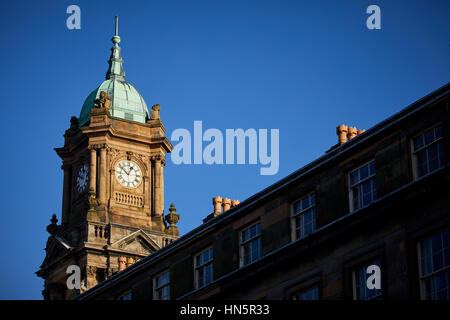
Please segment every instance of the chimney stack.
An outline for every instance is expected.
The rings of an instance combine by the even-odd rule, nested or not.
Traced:
[[[206,222],[211,219],[219,215],[223,212],[225,212],[231,208],[236,206],[240,204],[240,200],[232,200],[228,198],[223,198],[219,196],[215,197],[214,196],[212,200],[214,210],[213,213],[209,214],[204,220],[203,218],[203,222]],[[222,209],[223,206],[223,211]]]
[[[338,143],[339,145],[343,145],[343,144],[366,131],[365,129],[358,129],[355,127],[348,127],[347,125],[341,124],[343,125],[338,125],[336,128],[336,132],[338,136]]]

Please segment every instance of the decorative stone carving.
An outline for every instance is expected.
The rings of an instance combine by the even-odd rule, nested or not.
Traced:
[[[104,148],[108,148],[107,144],[103,143],[104,144],[92,144],[88,146],[88,149],[91,150],[99,150]]]
[[[100,93],[100,98],[95,100],[94,103],[94,104],[97,108],[109,110],[111,105],[111,101],[107,95],[106,92],[102,91]]]
[[[128,257],[127,259],[126,266],[128,267],[135,263],[135,261],[132,257]]]
[[[130,151],[126,151],[127,156],[127,160],[131,160],[131,158],[133,154],[134,153]]]
[[[165,156],[160,154],[155,154],[157,155],[152,155],[150,156],[150,160],[155,161],[161,161],[161,163],[164,167],[166,165]]]
[[[160,111],[161,109],[159,104],[155,104],[154,106],[153,104],[151,111],[150,120],[160,120]]]
[[[93,221],[99,221],[99,218],[96,210],[97,206],[98,208],[99,202],[96,196],[96,193],[93,188],[90,188],[89,191],[88,201],[89,205],[89,209],[87,213],[87,219]]]
[[[121,154],[121,150],[115,148],[109,147],[107,147],[107,151],[110,153],[111,157],[111,159],[114,159]]]
[[[91,277],[96,275],[97,271],[97,267],[93,266],[88,266],[87,271],[87,275]]]
[[[112,268],[107,268],[106,272],[105,273],[106,278],[108,278],[112,276],[116,271],[116,269]]]
[[[70,127],[69,129],[65,131],[64,137],[69,137],[75,135],[79,130],[79,125],[78,118],[74,116],[72,116],[70,120]]]
[[[53,214],[51,220],[50,219],[51,223],[47,227],[47,232],[53,236],[57,234],[58,230],[59,229],[57,225],[58,219],[56,218],[56,214]]]
[[[119,267],[119,271],[125,270],[127,261],[126,257],[122,256],[121,255],[118,259]]]
[[[179,236],[179,231],[176,225],[180,219],[180,215],[175,213],[176,209],[173,203],[170,206],[169,210],[169,214],[165,216],[165,220],[169,223],[169,226],[165,229],[165,233],[168,234],[172,235]]]

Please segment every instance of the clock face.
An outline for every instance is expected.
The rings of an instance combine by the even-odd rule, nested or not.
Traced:
[[[137,164],[132,161],[127,160],[123,160],[118,162],[115,169],[115,175],[117,179],[123,186],[131,188],[137,187],[140,183],[142,179],[142,173],[140,168]]]
[[[78,172],[76,182],[77,180],[77,189],[79,193],[83,192],[87,187],[89,176],[88,178],[89,173],[89,169],[87,165],[83,165],[79,170]]]

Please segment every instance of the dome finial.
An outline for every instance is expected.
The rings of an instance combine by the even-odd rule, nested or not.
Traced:
[[[118,16],[115,16],[115,35],[118,36]]]
[[[118,34],[118,16],[115,16],[115,33],[113,37],[112,36],[112,41],[114,45],[111,49],[112,53],[108,62],[109,63],[109,67],[106,75],[106,79],[111,79],[116,78],[120,80],[124,81],[125,75],[122,65],[123,61],[120,53],[121,49],[118,45],[121,40]]]
[[[120,42],[120,40],[121,40],[119,35],[118,34],[118,16],[115,16],[115,33],[112,39],[112,41],[116,47],[117,47]]]

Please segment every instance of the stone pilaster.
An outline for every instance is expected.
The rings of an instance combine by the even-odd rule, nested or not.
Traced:
[[[72,167],[69,165],[65,164],[61,167],[64,171],[63,190],[62,212],[62,225],[68,225],[70,222],[70,207],[71,195],[72,173]]]
[[[154,209],[153,215],[160,218],[163,214],[164,206],[164,200],[163,177],[163,157],[160,155],[151,157],[154,165],[154,175],[153,179],[154,183],[154,195],[153,199],[154,203],[153,207]]]
[[[99,200],[101,205],[105,205],[106,207],[107,191],[106,183],[107,173],[107,151],[106,146],[105,146],[100,149],[100,163],[99,190],[98,195],[99,193]]]
[[[92,190],[96,193],[96,182],[97,162],[97,152],[96,147],[92,145],[93,146],[89,146],[90,152],[90,183],[89,187],[91,191]]]

